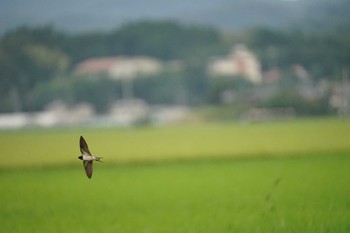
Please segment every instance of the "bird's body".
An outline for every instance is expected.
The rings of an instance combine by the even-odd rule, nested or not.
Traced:
[[[97,161],[102,162],[101,159],[101,157],[93,156],[89,150],[88,146],[84,138],[81,135],[80,140],[80,150],[82,154],[82,155],[78,157],[81,160],[83,160],[83,163],[86,174],[90,180],[91,176],[92,178],[92,174],[93,168],[92,170],[93,161]]]
[[[82,155],[78,157],[80,159],[84,161],[100,161],[100,157],[98,157],[87,155]]]

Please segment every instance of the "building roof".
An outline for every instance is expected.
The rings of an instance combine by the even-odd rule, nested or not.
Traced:
[[[77,74],[87,74],[108,73],[111,68],[121,59],[117,57],[103,57],[101,58],[94,58],[86,60],[80,63],[75,67],[75,71],[73,71]]]
[[[86,60],[78,64],[75,69],[74,73],[81,75],[82,74],[107,74],[110,78],[115,79],[132,78],[144,74],[148,75],[156,73],[160,71],[162,66],[161,62],[155,58],[143,56],[128,57],[124,56],[119,56],[117,57],[108,57],[94,58]]]

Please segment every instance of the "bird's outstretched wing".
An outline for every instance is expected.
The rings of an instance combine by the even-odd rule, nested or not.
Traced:
[[[86,154],[91,156],[91,154],[89,150],[88,146],[84,138],[81,136],[80,139],[80,150],[82,154]]]
[[[90,179],[92,177],[93,167],[93,161],[83,161],[83,163],[87,177]]]

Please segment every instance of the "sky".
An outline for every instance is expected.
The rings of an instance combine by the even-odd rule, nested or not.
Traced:
[[[268,10],[274,10],[271,6],[271,1],[275,5],[286,4],[286,0],[215,0],[148,0],[141,1],[137,0],[59,0],[0,0],[0,35],[6,31],[25,24],[30,26],[45,25],[50,24],[61,29],[72,31],[80,30],[109,29],[117,27],[127,22],[145,19],[173,19],[185,22],[203,24],[208,24],[220,27],[237,27],[237,25],[250,24],[265,18],[270,22],[274,21],[265,16]],[[244,13],[251,10],[255,13],[251,15]],[[286,17],[281,17],[282,21]]]

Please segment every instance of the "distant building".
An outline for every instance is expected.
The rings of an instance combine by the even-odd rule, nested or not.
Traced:
[[[336,83],[330,91],[329,106],[337,110],[338,115],[343,116],[349,116],[350,114],[350,84],[348,79],[343,78],[343,81],[341,82]]]
[[[298,64],[294,64],[293,66],[292,64],[292,71],[295,76],[301,81],[310,81],[311,78],[309,73],[302,65]]]
[[[280,69],[275,67],[276,68],[272,68],[268,70],[264,71],[263,75],[263,79],[265,83],[275,83],[281,80],[281,73]]]
[[[63,102],[57,101],[47,106],[45,110],[41,112],[37,112],[32,114],[32,124],[38,126],[45,127],[49,127],[69,125],[79,125],[84,124],[90,121],[94,117],[95,113],[93,106],[87,103],[81,103],[73,106],[69,106]]]
[[[110,117],[114,123],[115,124],[121,126],[130,126],[139,122],[141,122],[146,121],[149,115],[150,109],[149,105],[143,100],[141,99],[127,99],[125,100],[121,100],[117,101],[111,106],[110,113],[109,112]]]
[[[26,113],[3,113],[1,114],[0,115],[0,129],[17,129],[22,128],[28,125],[30,121],[30,119]]]
[[[158,60],[154,58],[143,56],[129,57],[121,56],[116,57],[109,57],[93,58],[83,61],[76,66],[73,73],[80,75],[97,75],[104,74],[108,76],[109,78],[118,80],[119,79],[123,79],[134,78],[140,75],[150,75],[155,74],[161,71],[162,67],[162,63]]]
[[[253,83],[260,83],[262,80],[261,70],[261,66],[259,61],[256,56],[243,45],[237,45],[228,56],[216,58],[211,61],[208,66],[208,71],[210,75],[217,76],[232,76],[239,75],[244,77]]]
[[[80,125],[88,123],[95,115],[94,109],[90,104],[84,103],[78,104],[70,107],[65,104],[61,102],[54,102],[47,107],[44,111],[27,113],[14,113],[0,114],[0,129],[18,129],[26,127],[56,127],[61,126]]]
[[[153,124],[160,125],[176,123],[183,121],[189,114],[190,113],[190,109],[188,107],[179,105],[171,106],[159,105],[153,107],[152,112],[150,117]]]

